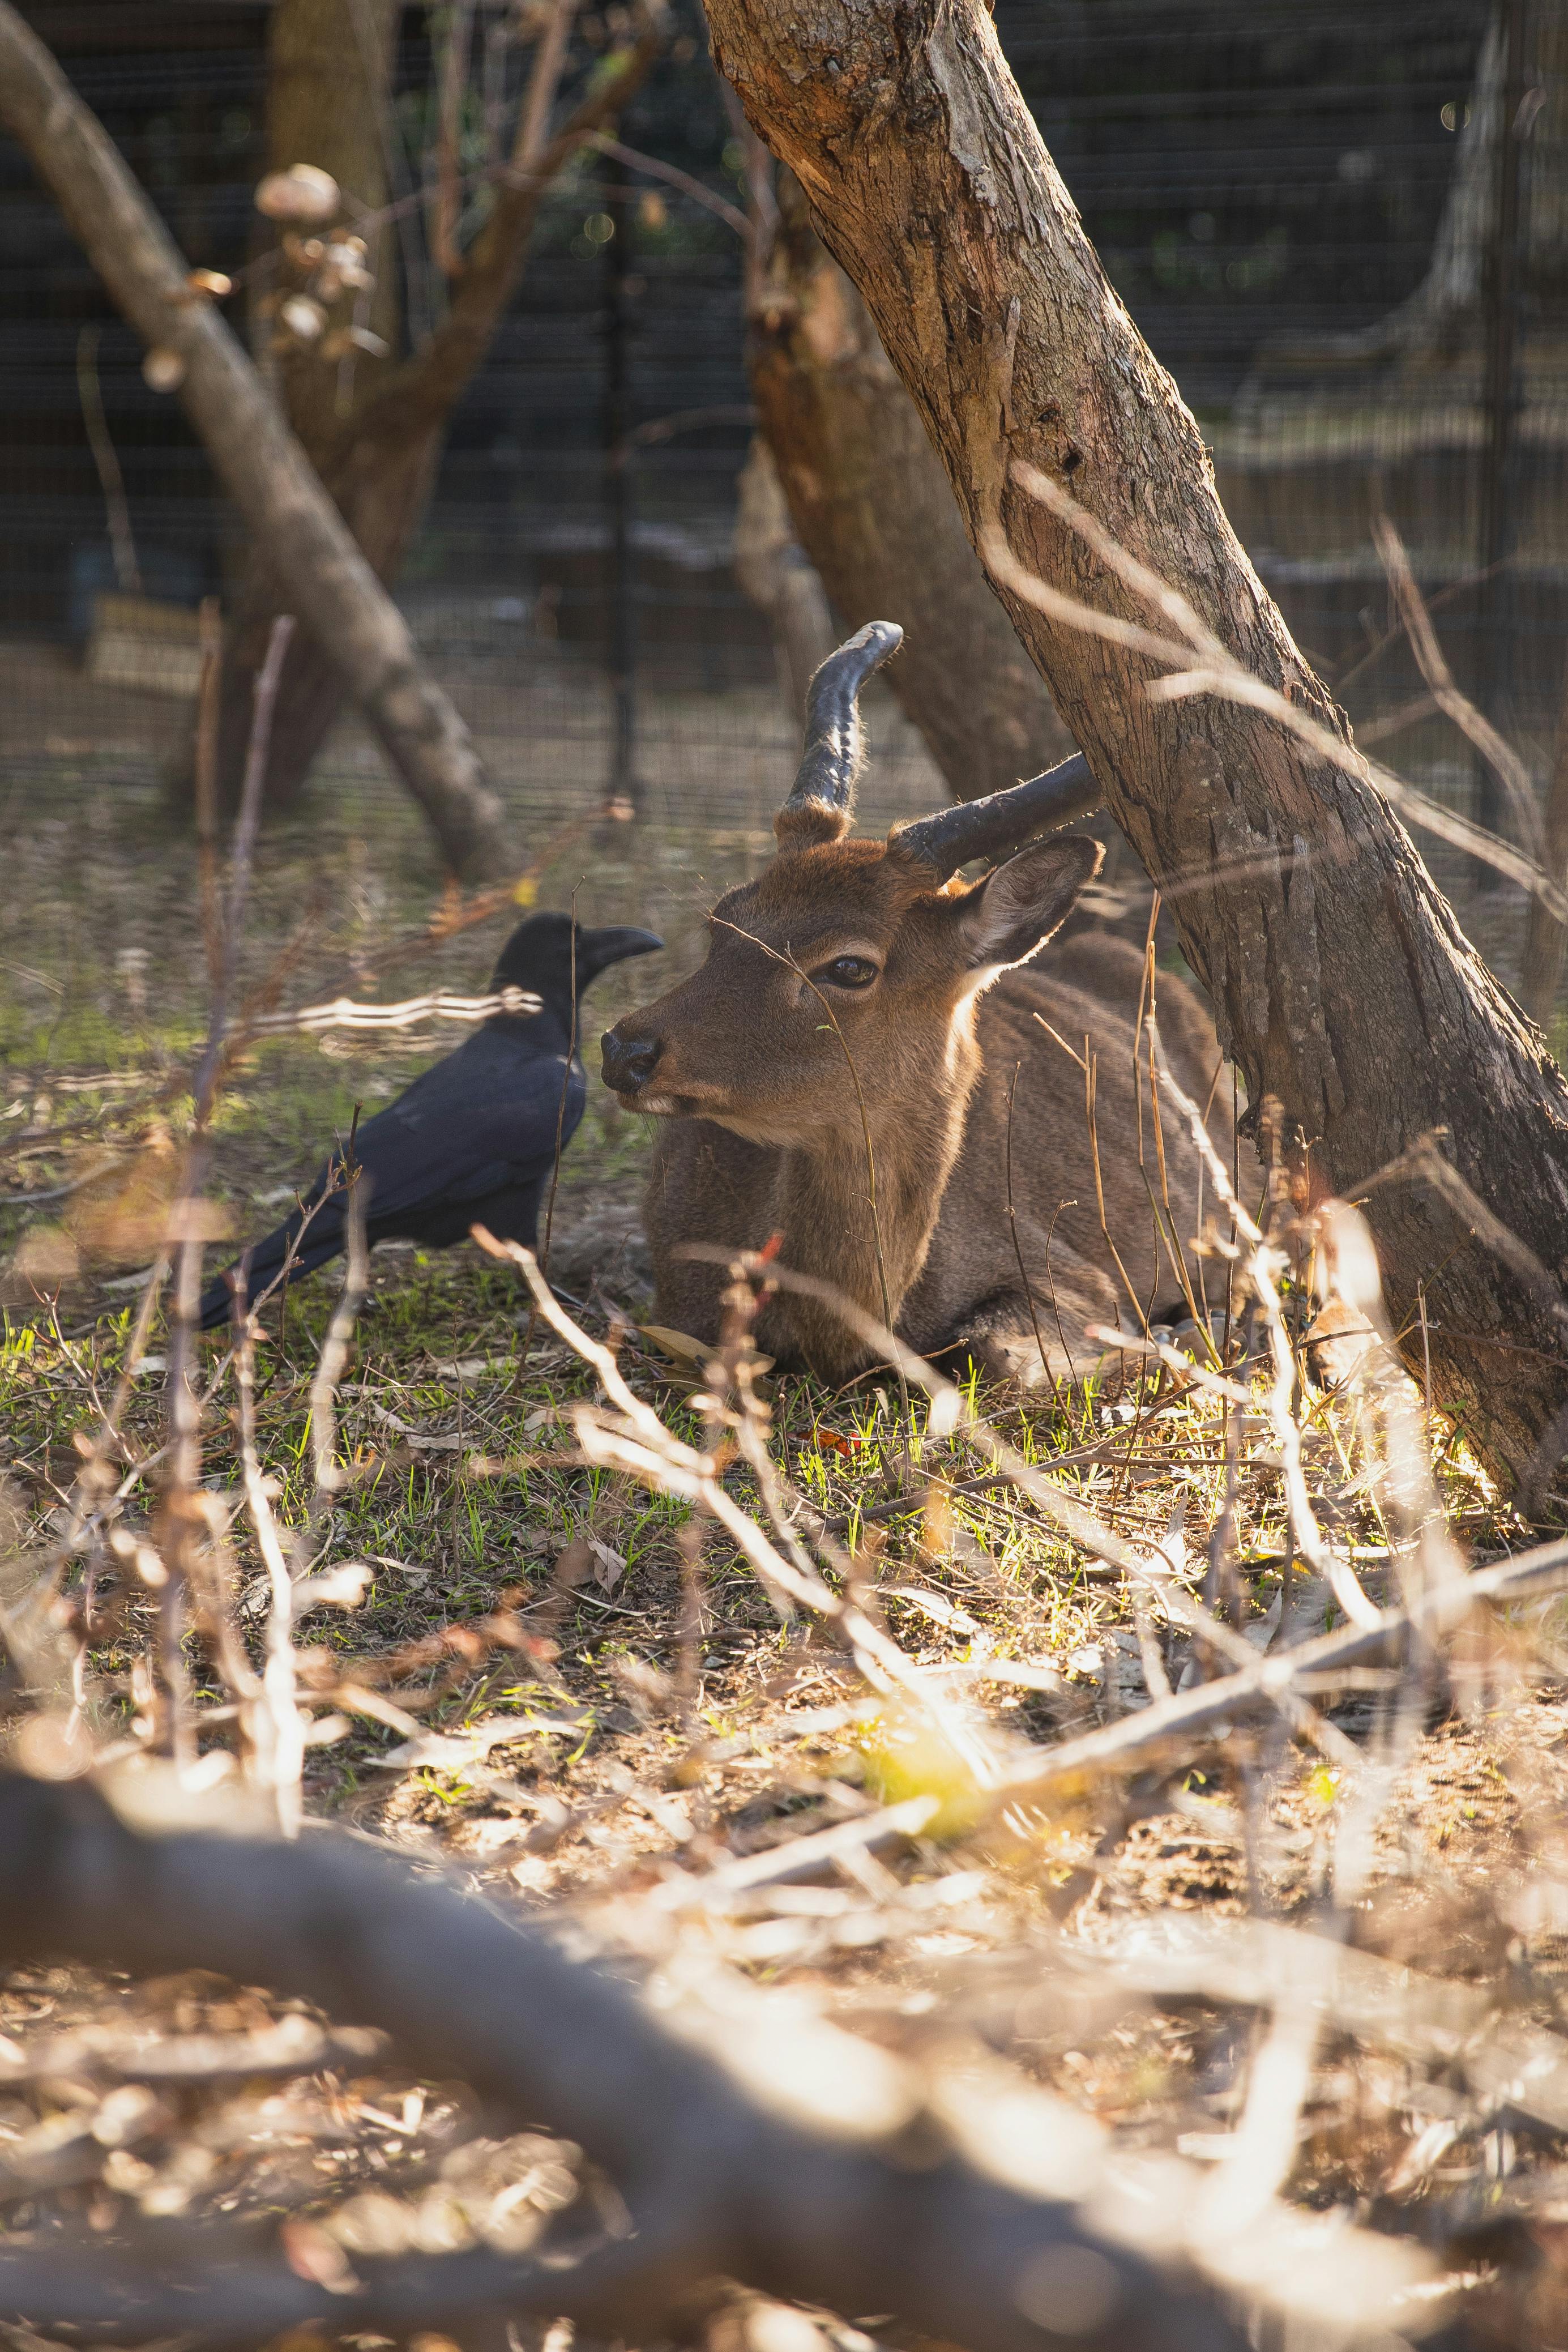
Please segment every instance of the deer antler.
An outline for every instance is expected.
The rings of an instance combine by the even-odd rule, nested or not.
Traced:
[[[813,841],[837,840],[848,829],[863,750],[857,699],[866,678],[898,648],[904,635],[897,624],[875,620],[864,625],[820,665],[808,689],[804,751],[794,784],[774,824],[781,845],[802,846]]]
[[[954,804],[924,818],[896,825],[889,836],[890,852],[927,864],[943,881],[973,858],[1000,856],[1037,835],[1077,821],[1097,811],[1103,800],[1082,753],[1076,753],[1042,774],[980,799]]]

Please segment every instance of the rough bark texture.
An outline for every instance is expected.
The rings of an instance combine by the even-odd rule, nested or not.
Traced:
[[[706,0],[716,52],[757,130],[806,186],[820,232],[863,295],[885,347],[940,452],[972,535],[1000,520],[1019,561],[1060,590],[1148,626],[1153,614],[1071,531],[1009,480],[1009,459],[1024,457],[1082,502],[1131,552],[1186,593],[1204,622],[1257,675],[1343,733],[1347,725],[1295,646],[1226,520],[1197,426],[1106,280],[977,0]],[[1272,1093],[1310,1152],[1316,1188],[1346,1192],[1434,1128],[1473,1189],[1560,1279],[1568,1265],[1568,1081],[1465,939],[1408,838],[1369,783],[1301,750],[1263,716],[1218,701],[1151,702],[1147,658],[1009,602],[1011,615],[1126,835],[1174,903],[1186,956],[1207,988],[1254,1104]],[[1490,1256],[1425,1185],[1391,1182],[1369,1204],[1399,1323],[1424,1292],[1436,1385],[1496,1465],[1521,1470],[1568,1391],[1568,1367],[1542,1286]]]
[[[1530,898],[1519,986],[1521,998],[1531,1017],[1545,1024],[1555,1008],[1568,942],[1568,934],[1538,898]],[[1568,667],[1566,663],[1543,815],[1545,868],[1553,877],[1568,886]]]
[[[278,172],[307,161],[327,171],[363,212],[379,213],[392,199],[390,93],[400,7],[397,0],[277,0],[267,25],[267,169]],[[255,678],[265,658],[273,619],[287,599],[263,549],[251,547],[225,638],[220,707],[217,772],[222,797],[232,804],[244,769]],[[348,370],[322,358],[318,348],[293,343],[277,353],[274,373],[286,415],[312,466],[320,473],[389,369],[390,361],[360,352]],[[269,796],[275,803],[292,797],[344,700],[340,673],[314,635],[298,630],[289,646],[269,749]],[[400,324],[394,232],[385,226],[370,237],[370,260],[377,279],[366,324],[392,346]],[[270,320],[256,316],[255,333],[270,336]],[[372,568],[384,582],[390,575],[371,554]]]
[[[190,291],[184,261],[102,127],[7,0],[0,0],[0,123],[22,143],[119,308],[149,344],[174,352],[184,365],[182,403],[286,592],[289,607],[323,644],[435,830],[448,865],[461,874],[496,876],[516,868],[499,803],[487,788],[467,730],[446,697],[422,671],[404,619],[377,582],[246,353],[208,299]]]
[[[803,724],[810,679],[839,640],[821,577],[798,540],[768,443],[756,435],[738,480],[733,558],[736,575],[744,593],[768,618],[771,627],[781,697],[795,726]]]
[[[561,130],[547,141],[530,142],[526,110],[510,161],[517,178],[497,183],[486,224],[463,254],[463,272],[451,281],[444,316],[415,353],[368,380],[369,391],[346,419],[314,409],[304,424],[312,459],[377,579],[393,581],[424,513],[452,413],[484,356],[520,278],[538,202],[549,181],[590,132],[615,118],[639,88],[663,46],[664,22],[661,0],[647,0],[636,39],[595,82]],[[292,651],[269,756],[266,794],[274,805],[295,798],[341,705],[341,681],[317,645],[308,638]],[[243,766],[250,677],[261,666],[277,594],[264,559],[248,583],[225,649],[226,701],[219,749],[219,775],[231,793]],[[328,121],[314,126],[320,150],[287,155],[334,171],[339,131]],[[300,375],[321,363],[306,355],[288,384],[291,405],[301,398]],[[281,129],[268,138],[276,156],[288,141]],[[275,74],[279,64],[277,35],[270,55]]]
[[[969,542],[947,476],[915,404],[892,367],[860,296],[816,236],[799,184],[784,174],[773,250],[750,310],[750,375],[763,430],[774,455],[797,532],[848,629],[882,616],[900,622],[906,640],[886,679],[959,800],[986,795],[1055,764],[1074,748]]]

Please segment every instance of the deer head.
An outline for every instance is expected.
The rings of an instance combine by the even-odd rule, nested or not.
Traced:
[[[965,1102],[976,1070],[970,1014],[976,998],[1000,972],[1030,958],[1058,927],[1102,862],[1101,845],[1085,838],[1027,841],[1097,806],[1099,796],[1081,755],[1017,787],[895,827],[884,841],[848,838],[863,748],[857,698],[866,678],[902,642],[897,625],[873,621],[847,641],[818,670],[810,689],[804,753],[794,786],[774,822],[779,854],[759,877],[727,893],[711,911],[709,951],[700,970],[654,1003],[622,1019],[602,1039],[604,1079],[626,1107],[664,1116],[705,1118],[755,1143],[826,1156],[841,1142],[862,1153],[862,1118],[920,1124]],[[954,878],[966,862],[1017,851],[974,885]]]

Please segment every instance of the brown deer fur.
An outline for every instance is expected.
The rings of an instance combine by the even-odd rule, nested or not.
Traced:
[[[644,1208],[661,1320],[705,1340],[716,1339],[723,1270],[682,1255],[688,1243],[758,1247],[779,1231],[780,1262],[828,1279],[873,1316],[888,1310],[903,1338],[927,1355],[966,1343],[988,1374],[1026,1382],[1086,1370],[1103,1352],[1083,1328],[1169,1311],[1184,1296],[1173,1257],[1200,1229],[1200,1169],[1192,1142],[1166,1103],[1156,1139],[1143,1038],[1141,1090],[1134,1063],[1145,959],[1122,940],[1091,932],[1037,954],[1099,866],[1099,845],[1067,835],[1034,844],[975,884],[946,883],[894,834],[888,842],[841,838],[849,814],[811,801],[779,816],[780,854],[758,878],[727,894],[712,913],[707,960],[690,978],[606,1034],[604,1075],[624,1103],[662,1119]],[[869,1360],[844,1324],[811,1299],[779,1292],[765,1311],[758,1338],[776,1359],[841,1380]],[[1158,975],[1160,1034],[1182,1085],[1202,1103],[1213,1091],[1220,1053],[1197,996],[1175,976]],[[829,972],[847,956],[876,969],[870,984],[841,986]],[[1212,1134],[1229,1160],[1228,1087],[1212,1109]],[[1084,1056],[1094,1072],[1098,1173],[1087,1114]],[[1017,1073],[1010,1152],[1017,1246],[1008,1199],[1008,1103]],[[870,1209],[869,1128],[881,1247]]]

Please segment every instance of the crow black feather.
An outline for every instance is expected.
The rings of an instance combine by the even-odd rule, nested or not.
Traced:
[[[582,1117],[587,1083],[572,1038],[573,973],[578,998],[609,965],[664,946],[653,933],[626,927],[576,929],[566,914],[544,913],[527,918],[509,938],[494,970],[492,993],[513,986],[540,998],[538,1013],[493,1014],[454,1052],[424,1071],[396,1100],[357,1129],[353,1155],[365,1188],[368,1240],[407,1239],[436,1249],[459,1242],[477,1222],[502,1238],[535,1246],[540,1197],[554,1162],[558,1128],[564,1150]],[[345,1248],[348,1230],[342,1150],[319,1171],[303,1198],[304,1208],[321,1202],[304,1233],[291,1276],[317,1270]],[[277,1278],[305,1221],[298,1210],[250,1251],[246,1295],[256,1298]],[[210,1282],[200,1304],[203,1328],[218,1325],[231,1315],[235,1266]]]

